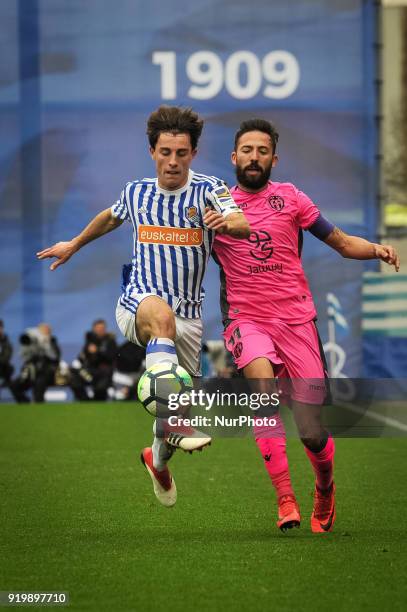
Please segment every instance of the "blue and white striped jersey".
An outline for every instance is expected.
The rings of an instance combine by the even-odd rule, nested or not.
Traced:
[[[234,201],[225,183],[218,178],[195,173],[190,170],[187,184],[175,191],[166,191],[159,187],[157,179],[144,179],[127,183],[118,201],[110,208],[114,217],[132,222],[133,227],[134,243],[131,270],[126,281],[119,303],[135,314],[138,304],[137,294],[150,293],[160,296],[171,306],[175,313],[187,318],[197,318],[201,316],[201,305],[204,294],[202,282],[212,247],[215,232],[204,227],[203,218],[205,207],[209,206],[221,213],[225,218],[229,214],[241,211]]]

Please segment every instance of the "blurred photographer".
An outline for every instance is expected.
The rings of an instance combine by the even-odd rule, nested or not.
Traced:
[[[117,345],[113,334],[107,332],[106,323],[103,319],[98,319],[93,323],[92,330],[86,333],[85,338],[85,343],[78,357],[73,363],[71,369],[71,387],[74,393],[76,400],[85,401],[92,399],[100,401],[106,401],[108,390],[111,385],[117,350]],[[91,393],[87,393],[90,389]]]
[[[145,361],[146,351],[145,347],[141,347],[132,342],[127,341],[118,348],[116,359],[116,368],[113,376],[113,380],[115,391],[115,399],[126,400],[137,400],[137,383],[145,368]]]
[[[4,332],[4,324],[2,320],[0,320],[0,384],[3,384],[4,386],[8,386],[14,369],[11,363],[12,351],[13,351],[12,346],[7,336]]]
[[[10,383],[10,388],[17,402],[21,403],[31,401],[25,393],[30,389],[32,389],[33,398],[35,402],[43,402],[45,393],[48,387],[55,384],[55,374],[60,360],[61,352],[56,339],[52,334],[51,326],[45,323],[41,323],[37,327],[28,329],[20,336],[20,352],[23,363],[21,371],[18,377]]]

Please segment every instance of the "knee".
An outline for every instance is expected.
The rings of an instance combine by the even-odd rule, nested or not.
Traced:
[[[318,437],[324,429],[319,419],[304,415],[303,418],[296,421],[298,431],[301,438],[313,438]]]
[[[143,343],[147,343],[152,337],[162,337],[169,338],[174,340],[176,333],[175,317],[173,312],[170,307],[158,298],[150,298],[140,305],[137,315],[136,324],[137,336]]]
[[[175,318],[173,312],[169,308],[162,311],[163,312],[153,320],[151,325],[152,331],[152,335],[158,337],[175,338]]]
[[[314,435],[314,437],[301,437],[301,440],[304,446],[313,453],[317,453],[321,451],[326,446],[327,438],[328,440],[328,435],[326,431],[322,430],[318,435]]]
[[[326,433],[325,429],[322,425],[319,419],[312,418],[308,418],[297,421],[297,428],[299,436],[302,441],[307,447],[311,448],[311,446],[318,446],[321,440],[325,437]]]

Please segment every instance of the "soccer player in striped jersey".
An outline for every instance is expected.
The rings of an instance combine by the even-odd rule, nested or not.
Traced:
[[[124,267],[123,291],[116,308],[116,317],[119,328],[127,339],[146,347],[146,368],[161,361],[180,363],[192,376],[200,376],[200,359],[202,332],[201,307],[204,294],[202,282],[216,233],[242,238],[249,237],[250,229],[244,214],[236,205],[225,183],[218,178],[193,172],[190,167],[196,153],[203,122],[190,108],[161,106],[149,116],[147,127],[150,154],[156,165],[157,177],[128,182],[116,203],[98,214],[80,234],[68,242],[60,242],[37,253],[39,259],[56,258],[49,268],[54,271],[87,243],[117,228],[125,221],[130,222],[133,230],[133,254],[131,266]],[[152,478],[155,495],[164,506],[175,505],[177,494],[175,484],[166,464],[177,446],[187,451],[200,450],[211,442],[210,437],[190,428],[179,428],[174,436],[161,421],[155,423],[153,446],[142,451],[142,460]]]
[[[228,236],[216,235],[213,253],[222,270],[222,305],[225,342],[237,365],[248,379],[256,379],[261,392],[272,392],[274,376],[290,378],[292,407],[300,437],[315,474],[314,508],[311,519],[312,532],[331,532],[335,519],[335,505],[333,475],[334,441],[321,423],[321,404],[326,396],[324,358],[315,324],[316,312],[309,286],[301,264],[302,229],[308,231],[347,258],[360,259],[379,259],[399,269],[399,258],[393,246],[375,244],[356,236],[349,236],[325,219],[310,198],[290,183],[270,182],[271,169],[277,164],[276,146],[279,136],[272,124],[259,118],[242,123],[236,135],[232,161],[235,166],[238,184],[232,191],[235,201],[245,212],[252,231],[248,240],[237,241]],[[284,427],[277,413],[275,428],[255,428],[256,441],[277,494],[279,507],[277,526],[283,530],[300,524],[300,513],[292,487],[288,468]]]

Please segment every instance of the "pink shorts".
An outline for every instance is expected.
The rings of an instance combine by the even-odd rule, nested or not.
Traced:
[[[289,386],[290,390],[289,395],[296,401],[312,404],[323,404],[326,394],[326,373],[323,354],[316,326],[314,321],[298,324],[288,324],[276,318],[268,321],[258,322],[243,320],[232,321],[223,333],[226,349],[233,355],[235,363],[238,369],[242,369],[256,358],[265,357],[273,364],[274,374],[280,378],[291,379]],[[288,387],[283,385],[282,389],[285,393]]]

